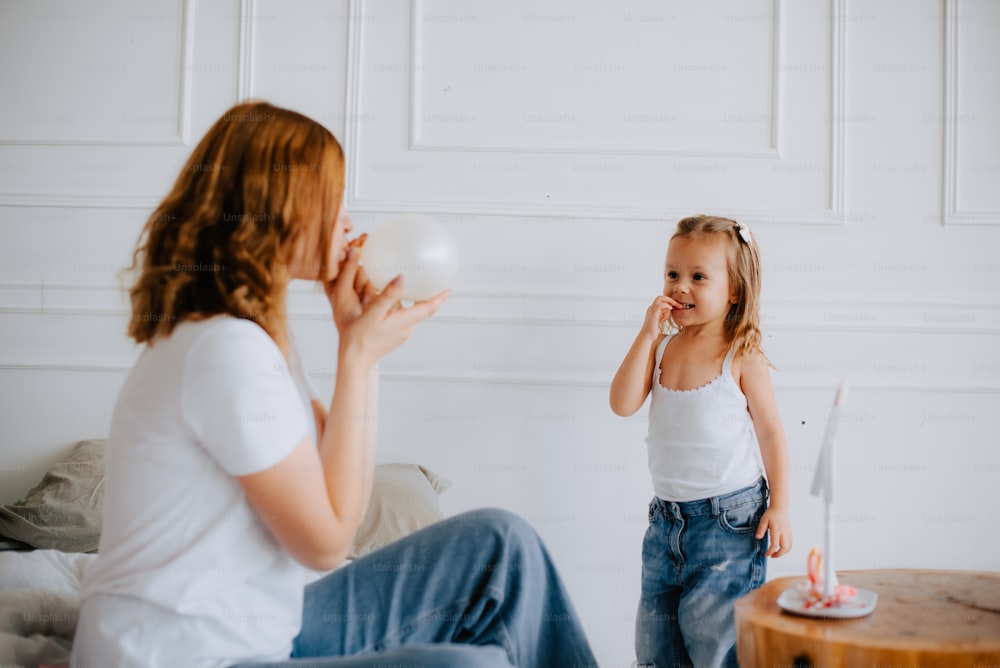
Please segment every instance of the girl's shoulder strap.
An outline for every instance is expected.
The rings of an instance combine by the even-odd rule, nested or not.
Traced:
[[[658,368],[661,362],[664,351],[667,344],[674,335],[673,333],[666,335],[658,345],[657,348],[655,358],[655,366]]]
[[[735,354],[735,347],[730,347],[724,359],[722,367],[722,372],[723,374],[731,376],[731,369]]]

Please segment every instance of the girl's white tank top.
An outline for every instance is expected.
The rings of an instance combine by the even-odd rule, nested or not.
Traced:
[[[764,474],[761,458],[746,398],[732,376],[732,349],[726,354],[720,375],[706,385],[691,390],[672,390],[663,387],[660,381],[660,368],[664,349],[672,336],[666,336],[657,349],[652,377],[647,443],[649,467],[656,496],[669,501],[691,501],[729,493],[754,484]]]

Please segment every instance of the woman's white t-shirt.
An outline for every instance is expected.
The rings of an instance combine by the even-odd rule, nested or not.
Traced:
[[[307,389],[296,383],[280,350],[264,330],[250,321],[217,315],[207,320],[180,323],[168,338],[157,340],[143,351],[124,384],[113,413],[106,462],[104,517],[97,559],[84,576],[83,601],[72,654],[74,666],[223,666],[242,660],[274,660],[287,658],[301,625],[304,570],[277,544],[246,498],[236,477],[265,470],[287,457],[307,433],[316,438]]]

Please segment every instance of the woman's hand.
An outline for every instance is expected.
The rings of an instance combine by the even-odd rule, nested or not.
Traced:
[[[663,323],[669,319],[671,311],[675,308],[683,308],[682,304],[670,297],[664,295],[660,295],[655,298],[647,310],[644,321],[642,326],[641,333],[650,340],[656,340],[662,333],[662,329]]]
[[[351,359],[370,366],[383,356],[400,346],[410,335],[417,324],[433,314],[448,297],[450,291],[444,291],[429,300],[416,303],[408,308],[402,308],[399,299],[402,292],[403,275],[396,276],[380,293],[374,289],[359,263],[361,242],[349,244],[347,257],[336,279],[326,284],[325,289],[333,310],[334,320],[339,333],[341,353],[349,354]]]
[[[347,264],[346,258],[338,271],[337,278],[324,284],[324,289],[333,310],[335,323],[339,331],[342,318],[352,319],[361,313],[362,307],[380,293],[373,285],[368,278],[363,266],[356,262],[353,278],[344,280],[344,270]],[[368,234],[363,234],[349,242],[346,249],[348,260],[353,250],[360,262],[360,250],[367,239]],[[338,296],[336,292],[336,286],[341,283],[353,285],[354,297],[344,302],[344,298],[351,295],[340,295],[341,303],[338,303]]]

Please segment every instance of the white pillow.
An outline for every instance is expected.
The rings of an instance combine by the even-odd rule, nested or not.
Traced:
[[[414,464],[391,463],[376,465],[371,500],[348,557],[352,559],[362,557],[407,535],[441,520],[444,516],[439,505],[438,494],[451,486],[451,482],[422,466]]]

